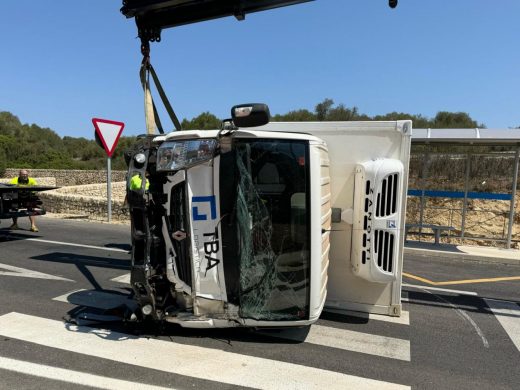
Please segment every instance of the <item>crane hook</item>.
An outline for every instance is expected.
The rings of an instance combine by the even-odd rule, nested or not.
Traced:
[[[141,53],[143,56],[142,65],[146,67],[148,69],[150,65],[150,45],[148,40],[142,38],[141,41]]]

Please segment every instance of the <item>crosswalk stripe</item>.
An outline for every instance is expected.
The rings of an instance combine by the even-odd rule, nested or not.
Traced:
[[[23,268],[5,264],[0,263],[0,275],[16,277],[21,277],[41,279],[54,280],[65,281],[70,282],[74,282],[73,280],[61,277]]]
[[[125,284],[130,284],[130,273],[126,273],[118,277],[113,278],[110,280],[117,282]]]
[[[61,246],[65,245],[66,246],[71,246],[85,248],[93,249],[97,249],[107,251],[119,252],[124,253],[128,253],[128,250],[121,249],[119,248],[105,247],[90,245],[81,244],[57,241],[33,238],[24,238],[25,241],[32,241],[45,243],[56,244]]]
[[[400,324],[405,325],[410,325],[409,311],[402,310],[400,316],[396,317],[378,314],[369,313],[369,319],[374,320],[388,322]]]
[[[298,331],[291,329],[286,330],[276,333],[268,333],[269,336],[299,341],[304,341],[307,343],[340,349],[350,351],[357,352],[406,361],[410,361],[410,341],[354,331],[317,325],[312,325],[309,330],[307,335],[301,335]]]
[[[60,368],[7,358],[0,356],[0,369],[4,369],[10,371],[53,380],[102,389],[115,390],[163,390],[172,389],[170,386],[168,388],[140,383],[116,379],[104,376],[100,376],[72,370]]]
[[[262,333],[268,336],[298,341],[350,351],[363,353],[401,360],[410,361],[410,342],[406,340],[381,336],[348,330],[318,325],[312,325],[307,333],[298,329],[287,329],[276,333],[266,332]],[[53,300],[70,303],[79,304],[75,301],[82,298],[77,296],[74,300],[68,297],[77,295],[83,292],[88,295],[83,298],[83,305],[91,307],[107,308],[102,305],[96,305],[108,301],[107,307],[114,307],[124,303],[126,301],[124,296],[89,290],[89,291],[81,289],[53,298]],[[369,314],[363,313],[351,312],[356,315]]]
[[[403,283],[402,285],[403,287],[407,287],[421,289],[435,291],[445,292],[452,293],[460,295],[464,295],[477,296],[479,295],[475,292],[461,290],[457,290],[441,288],[428,286],[418,285],[409,284]]]
[[[502,326],[518,350],[520,351],[520,308],[517,304],[513,302],[490,299],[484,299],[486,303]]]
[[[322,389],[322,388],[343,390],[347,388],[366,389],[411,389],[407,386],[349,375],[317,368],[304,366],[202,347],[185,345],[163,340],[140,338],[130,335],[98,329],[66,325],[58,321],[13,312],[0,317],[0,335],[54,348],[60,349],[176,374],[224,383],[261,389],[284,389],[291,388]]]

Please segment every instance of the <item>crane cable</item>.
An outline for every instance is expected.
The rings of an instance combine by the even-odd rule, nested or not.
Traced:
[[[153,67],[150,62],[150,49],[148,41],[142,40],[141,51],[143,58],[140,70],[140,78],[144,93],[144,103],[146,127],[148,136],[156,133],[155,129],[157,128],[160,134],[165,134],[151,93],[150,84],[150,75],[151,75],[157,91],[168,114],[177,131],[182,130],[181,125],[168,99]]]

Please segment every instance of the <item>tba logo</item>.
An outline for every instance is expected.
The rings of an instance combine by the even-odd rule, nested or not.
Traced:
[[[192,197],[192,208],[193,220],[198,220],[200,221],[208,219],[208,214],[200,211],[199,208],[204,204],[209,204],[209,209],[210,219],[213,220],[217,219],[216,204],[216,200],[214,195],[210,196],[196,196]],[[195,206],[196,202],[200,205]]]

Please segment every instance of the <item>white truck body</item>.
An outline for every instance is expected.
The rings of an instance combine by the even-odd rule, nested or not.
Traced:
[[[341,219],[333,218],[330,240],[328,292],[325,309],[350,310],[395,316],[399,316],[401,311],[401,293],[405,215],[408,172],[412,126],[411,121],[388,121],[372,122],[293,122],[281,123],[273,122],[257,129],[287,132],[305,132],[324,140],[327,144],[330,164],[331,202],[333,214],[339,213]],[[382,193],[382,187],[386,177],[392,174],[397,174],[398,186],[393,193],[399,197],[390,199],[397,204],[387,213],[377,213],[377,195]],[[376,247],[376,232],[383,235],[388,232],[393,235],[393,249],[391,258]],[[378,264],[379,257],[387,257],[392,263],[392,272],[385,272]],[[367,179],[372,181],[369,194],[365,194]],[[368,212],[365,212],[365,198],[370,202]],[[364,216],[368,219],[368,226],[364,228]],[[362,261],[363,249],[365,253],[365,265]],[[367,234],[365,246],[362,237]]]
[[[132,222],[133,246],[131,282],[143,312],[188,327],[230,327],[234,326],[275,327],[302,326],[315,323],[324,309],[340,311],[352,310],[398,316],[401,311],[400,301],[404,223],[411,128],[411,121],[388,122],[308,122],[274,123],[230,132],[214,131],[184,131],[156,137],[144,152],[155,170],[150,176],[150,192],[141,185],[142,206],[134,207]],[[145,167],[130,166],[130,175],[139,174],[143,180]]]

